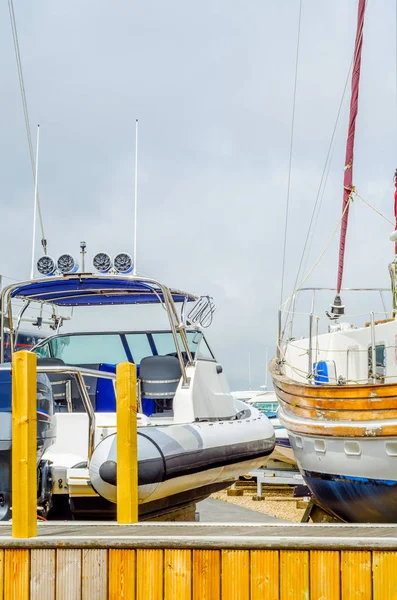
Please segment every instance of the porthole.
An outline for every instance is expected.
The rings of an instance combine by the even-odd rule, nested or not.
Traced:
[[[386,448],[386,453],[390,456],[397,456],[397,442],[386,442],[385,446]]]
[[[314,442],[314,447],[316,452],[326,453],[326,444],[325,440],[317,439]]]
[[[359,442],[355,441],[346,441],[344,444],[344,449],[345,453],[349,456],[360,456],[361,454],[361,446]]]
[[[297,448],[302,449],[303,449],[303,441],[302,437],[298,436],[295,436],[295,441]]]

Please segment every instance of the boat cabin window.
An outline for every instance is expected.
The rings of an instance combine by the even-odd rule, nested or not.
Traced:
[[[51,340],[51,348],[53,357],[61,359],[67,364],[73,365],[84,364],[97,364],[106,363],[115,364],[126,361],[126,353],[120,335],[116,334],[106,334],[102,335],[94,334],[92,335],[80,335],[62,336]]]
[[[265,401],[267,402],[254,402],[253,405],[256,408],[261,412],[265,414],[269,412],[277,412],[278,408],[278,402],[269,402]]]
[[[376,376],[380,383],[384,383],[385,378],[386,374],[386,355],[385,344],[380,344],[375,346],[376,362],[376,366],[375,370]],[[368,379],[372,380],[373,375],[372,358],[372,345],[368,349]]]
[[[143,358],[153,355],[152,347],[150,343],[148,334],[144,333],[137,333],[133,334],[127,334],[126,338],[131,354],[134,363],[139,365]]]
[[[176,351],[175,343],[171,333],[160,332],[162,333],[155,333],[151,334],[156,350],[158,355],[165,355],[177,352]],[[183,351],[183,345],[180,339],[179,340],[180,349]],[[191,346],[191,344],[188,345]]]
[[[181,367],[176,355],[176,350],[172,331],[148,332],[83,333],[79,334],[57,335],[42,342],[34,350],[40,358],[60,359],[67,365],[85,366],[102,371],[115,372],[116,364],[127,361],[133,361],[138,366],[143,414],[169,417],[173,415],[173,400],[181,375]],[[91,403],[96,412],[115,412],[115,396],[112,382],[95,376],[84,376]],[[74,412],[85,412],[78,388],[73,377],[71,377],[71,386],[67,387],[66,381],[55,382],[56,412],[72,410]],[[187,339],[192,356],[206,360],[215,360],[201,332],[195,331],[186,331]],[[180,337],[179,342],[183,357],[187,360],[186,353]]]
[[[39,345],[34,351],[42,358],[58,358],[70,365],[84,365],[117,364],[121,362],[132,361],[139,366],[143,358],[150,356],[165,355],[176,355],[175,343],[172,333],[168,331],[158,332],[103,333],[60,335],[56,336]],[[208,360],[215,360],[201,332],[193,331],[186,332],[189,349],[194,359],[197,353],[197,358]],[[179,341],[180,350],[184,353],[184,347],[180,336]]]
[[[196,354],[196,358],[198,359],[214,361],[215,359],[204,337],[199,334],[200,338],[198,342],[198,346]]]

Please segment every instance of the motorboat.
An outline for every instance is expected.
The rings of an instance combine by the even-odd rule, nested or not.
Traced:
[[[38,443],[39,511],[48,518],[114,518],[116,509],[117,481],[117,440],[115,374],[117,363],[132,362],[137,366],[138,422],[138,473],[140,518],[156,515],[202,499],[232,483],[242,474],[259,467],[275,446],[274,430],[268,419],[258,409],[231,396],[222,365],[218,362],[203,333],[208,315],[212,310],[212,300],[165,286],[156,280],[116,270],[114,261],[107,272],[80,273],[74,268],[60,270],[48,256],[38,260],[39,278],[6,286],[1,293],[0,317],[1,337],[0,353],[3,402],[0,408],[3,415],[0,431],[0,495],[3,520],[9,518],[12,505],[10,469],[11,434],[11,373],[7,353],[17,351],[18,333],[22,315],[31,305],[50,306],[54,314],[54,332],[37,343],[33,349],[37,356],[38,384],[38,421],[46,428]],[[82,307],[98,311],[104,306],[118,307],[155,304],[163,307],[168,321],[167,329],[78,331],[62,332],[62,310],[70,306],[75,312]],[[12,313],[13,301],[22,302],[22,309],[16,318]]]

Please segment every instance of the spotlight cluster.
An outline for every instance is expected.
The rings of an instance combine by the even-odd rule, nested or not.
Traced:
[[[133,271],[133,262],[131,257],[128,253],[122,252],[116,255],[113,260],[107,252],[99,252],[94,256],[92,261],[94,269],[100,273],[113,273],[128,274]],[[37,262],[37,269],[40,274],[46,276],[51,276],[55,274],[70,274],[78,272],[79,266],[71,254],[63,254],[58,258],[57,262],[49,256],[42,256]]]

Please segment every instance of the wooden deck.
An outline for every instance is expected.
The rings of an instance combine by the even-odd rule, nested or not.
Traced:
[[[397,549],[397,525],[299,524],[263,524],[165,523],[143,523],[132,525],[92,522],[50,522],[38,524],[38,535],[34,538],[12,538],[10,524],[0,524],[0,548],[120,548],[167,548],[268,549],[333,549],[337,550],[378,549]]]

